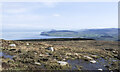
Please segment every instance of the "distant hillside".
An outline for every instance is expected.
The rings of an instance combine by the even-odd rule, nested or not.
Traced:
[[[65,30],[51,30],[53,31],[43,32],[40,34],[46,36],[51,36],[64,37],[75,37],[72,35],[79,33],[75,31]]]
[[[71,37],[84,38],[90,38],[98,40],[113,40],[118,41],[118,30],[120,30],[120,29],[116,28],[109,28],[107,29],[88,29],[75,31],[65,30],[54,30],[46,32],[43,32],[39,35],[50,36],[64,37]]]

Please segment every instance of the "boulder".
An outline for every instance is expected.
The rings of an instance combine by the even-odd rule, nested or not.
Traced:
[[[66,55],[72,55],[72,53],[66,53]]]
[[[53,55],[50,53],[46,53],[46,55],[51,56],[49,55]]]
[[[91,55],[92,58],[98,58],[98,56],[96,55]]]
[[[41,65],[41,63],[37,62],[34,63],[37,65]]]
[[[98,69],[99,71],[103,71],[103,69]]]
[[[44,54],[39,54],[39,57],[44,57],[49,56]]]
[[[93,60],[93,58],[88,56],[84,56],[84,58],[87,58],[89,60]]]
[[[94,60],[89,61],[92,63],[96,63],[96,61]]]
[[[30,43],[25,44],[28,46],[29,44]]]
[[[11,44],[8,46],[15,47],[16,47],[16,44]]]
[[[53,51],[54,51],[54,48],[53,47],[49,47],[46,49]]]
[[[69,63],[62,61],[56,61],[62,66],[67,65]]]
[[[34,54],[39,54],[36,52],[34,52]]]
[[[39,56],[41,57],[45,55],[41,54]]]
[[[118,51],[113,51],[114,54],[118,54]]]

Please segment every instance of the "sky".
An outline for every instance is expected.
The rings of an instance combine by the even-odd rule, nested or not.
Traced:
[[[91,29],[96,28],[94,29],[101,28],[117,28],[118,26],[118,3],[116,2],[6,2],[2,4],[2,29],[6,31],[12,30],[17,31],[25,31],[30,30],[28,31],[37,30],[49,30],[53,29],[62,30],[74,30],[87,29]]]

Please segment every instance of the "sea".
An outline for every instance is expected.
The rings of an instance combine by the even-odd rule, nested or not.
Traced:
[[[43,39],[56,38],[72,38],[70,37],[59,37],[49,36],[45,36],[39,35],[42,33],[40,32],[2,32],[0,35],[0,39],[9,40],[20,40],[33,39]]]

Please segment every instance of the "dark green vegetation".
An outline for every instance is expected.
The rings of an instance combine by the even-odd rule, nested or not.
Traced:
[[[2,52],[3,52],[9,55],[13,56],[13,58],[7,58],[3,56],[2,59],[2,69],[5,70],[73,70],[75,69],[80,70],[84,70],[87,65],[89,67],[94,66],[91,68],[96,70],[101,69],[114,70],[118,70],[119,68],[120,58],[118,55],[119,48],[118,47],[118,42],[110,41],[104,41],[86,40],[81,40],[73,41],[75,40],[67,41],[16,41],[6,40],[2,40],[2,48],[1,46]],[[64,63],[58,63],[62,61]],[[79,62],[77,63],[73,64],[75,63],[73,62]],[[100,68],[99,65],[99,64],[101,64]],[[81,60],[80,61],[76,61],[77,60]],[[99,67],[96,69],[94,68]],[[103,62],[103,64],[100,63]],[[105,64],[106,62],[108,64]],[[81,62],[80,64],[78,63]],[[76,60],[74,61],[72,60]],[[105,59],[105,63],[104,62]]]
[[[111,40],[118,41],[118,30],[120,29],[116,28],[110,28],[106,29],[88,29],[75,31],[63,30],[54,30],[46,32],[42,32],[41,35],[47,36],[51,36],[64,37],[71,37],[84,38],[89,38],[99,40]]]

